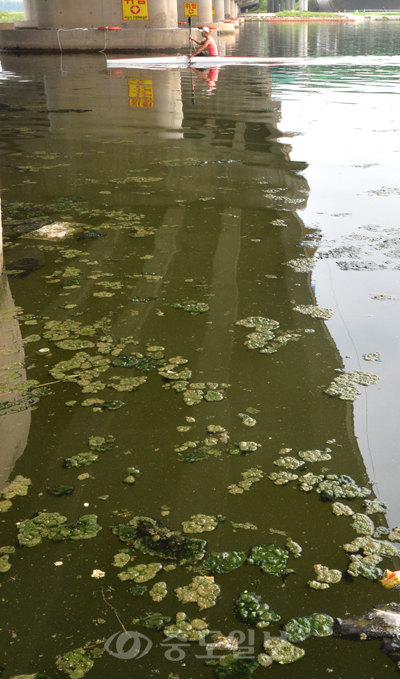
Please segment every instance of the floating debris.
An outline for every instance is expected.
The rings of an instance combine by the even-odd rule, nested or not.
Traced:
[[[256,593],[244,590],[235,601],[235,612],[238,619],[248,625],[255,625],[259,628],[267,627],[270,623],[279,621],[282,618],[272,610],[267,603],[262,602],[262,600]]]
[[[305,653],[304,649],[296,647],[286,640],[274,638],[264,641],[263,645],[266,652],[272,659],[275,662],[282,664],[290,664],[304,657]]]
[[[303,641],[311,636],[322,637],[332,636],[333,632],[333,625],[334,621],[331,616],[324,614],[315,614],[308,616],[295,618],[287,622],[284,626],[288,641],[295,643]]]
[[[98,569],[94,569],[91,575],[92,578],[99,579],[105,577],[106,573],[103,571]]]
[[[183,532],[186,533],[200,533],[213,531],[217,527],[220,522],[225,520],[225,516],[219,515],[215,517],[202,514],[190,516],[190,520],[182,522]]]
[[[344,372],[339,376],[335,378],[329,386],[324,392],[330,396],[338,396],[342,400],[352,401],[357,399],[361,392],[356,385],[359,384],[363,386],[367,386],[378,383],[381,379],[377,375],[364,371],[353,371],[348,373]]]
[[[331,310],[326,308],[322,308],[315,305],[298,305],[294,307],[293,306],[293,310],[305,315],[307,315],[318,319],[329,320],[335,313]]]
[[[141,596],[147,592],[147,586],[143,585],[135,585],[131,587],[129,591],[133,596],[137,597]]]
[[[288,550],[279,547],[274,544],[268,544],[266,545],[251,547],[250,555],[248,558],[248,563],[252,565],[259,565],[262,571],[277,576],[281,575],[285,569],[289,556]]]
[[[246,555],[244,552],[232,551],[227,551],[221,552],[211,551],[209,555],[205,558],[200,567],[201,573],[222,574],[230,572],[242,566],[246,560]]]
[[[383,579],[380,580],[380,584],[386,589],[398,589],[400,582],[400,571],[393,572],[387,569],[384,574]]]
[[[206,545],[205,541],[195,538],[188,538],[177,532],[172,531],[161,523],[148,517],[135,517],[126,525],[119,525],[112,528],[113,534],[117,535],[122,542],[130,543],[136,549],[145,554],[149,554],[162,557],[162,558],[176,560],[179,564],[195,563],[204,557]]]
[[[184,612],[178,612],[176,615],[176,620],[175,624],[169,625],[164,627],[163,632],[166,637],[184,639],[189,642],[196,642],[206,637],[210,632],[205,620],[197,618],[190,620]]]
[[[256,331],[261,333],[270,331],[279,327],[279,322],[268,318],[255,316],[251,316],[240,320],[235,323],[235,325],[244,327],[249,328],[254,328]]]
[[[139,584],[147,581],[154,578],[161,569],[162,571],[162,564],[157,562],[153,562],[146,564],[139,564],[135,566],[129,567],[126,571],[122,571],[118,574],[118,578],[122,581],[132,580]]]
[[[200,609],[204,609],[209,608],[215,605],[217,597],[220,595],[220,587],[214,583],[212,578],[201,576],[196,576],[189,585],[175,589],[178,600],[182,603],[188,603],[192,602],[197,603]]]
[[[162,601],[167,595],[167,586],[166,582],[162,581],[157,583],[156,583],[149,592],[149,594],[153,600],[153,601],[158,602]]]

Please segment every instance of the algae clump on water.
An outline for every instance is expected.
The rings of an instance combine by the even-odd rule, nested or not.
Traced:
[[[279,547],[274,544],[268,544],[266,545],[252,547],[248,559],[248,563],[254,565],[259,565],[262,571],[277,576],[281,575],[285,568],[288,560],[289,554],[287,550]]]
[[[189,585],[177,588],[175,591],[179,601],[182,603],[197,603],[200,609],[210,608],[216,604],[216,600],[220,593],[220,587],[214,583],[212,579],[201,576],[196,576]]]
[[[130,543],[142,553],[158,556],[162,558],[174,560],[181,564],[194,563],[200,560],[204,557],[206,545],[205,541],[194,538],[188,538],[177,532],[172,531],[161,523],[149,517],[135,517],[126,525],[120,525],[112,527],[112,532],[119,537],[121,541]]]
[[[242,566],[246,560],[246,555],[244,552],[232,551],[218,552],[212,551],[203,561],[200,567],[201,573],[221,574],[230,572]]]
[[[280,620],[280,616],[271,609],[267,603],[262,602],[262,599],[255,593],[244,590],[235,601],[235,612],[238,619],[248,625],[255,625],[260,628],[266,627],[272,622],[276,622]]]

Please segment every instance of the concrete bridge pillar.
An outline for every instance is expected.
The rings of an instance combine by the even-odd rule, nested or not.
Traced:
[[[66,0],[34,0],[36,6],[38,23],[38,28],[96,28],[100,26],[118,26],[131,29],[156,28],[177,28],[178,20],[177,0],[148,0],[148,17],[141,19],[135,19],[136,13],[129,10],[136,7],[132,2],[124,1],[121,5],[121,0]]]
[[[213,18],[215,22],[219,22],[224,20],[225,18],[225,4],[224,0],[214,0],[215,13]]]
[[[299,11],[308,11],[308,0],[299,0]]]
[[[1,196],[0,199],[0,275],[2,274],[3,266],[3,251],[2,234],[2,230],[1,211]]]
[[[213,0],[197,0],[198,10],[198,15],[194,22],[197,25],[208,24],[213,22],[213,18],[212,11]]]
[[[225,14],[225,19],[229,19],[231,16],[231,0],[224,0]]]

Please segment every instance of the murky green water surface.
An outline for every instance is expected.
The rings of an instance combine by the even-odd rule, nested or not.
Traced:
[[[185,644],[181,660],[171,659],[163,635],[131,621],[151,612],[205,619],[209,630],[243,631],[241,646],[257,657],[266,633],[279,638],[282,625],[293,617],[322,613],[347,618],[399,597],[372,581],[346,573],[350,561],[342,546],[359,536],[347,516],[336,516],[316,492],[301,492],[297,480],[277,486],[268,477],[273,473],[346,474],[390,506],[390,513],[371,516],[377,528],[399,524],[396,410],[398,387],[399,286],[398,177],[398,69],[389,56],[398,52],[400,25],[383,23],[371,26],[286,26],[248,25],[222,47],[229,53],[332,57],[331,63],[296,66],[222,68],[219,72],[107,70],[104,56],[1,56],[0,87],[0,171],[7,276],[1,280],[1,486],[19,474],[32,480],[27,495],[11,498],[12,506],[1,515],[1,545],[17,546],[10,570],[1,575],[1,664],[4,678],[41,672],[53,677],[67,676],[55,660],[69,651],[86,646],[86,655],[124,628],[145,634],[154,645],[144,657],[124,660],[104,652],[87,676],[184,679],[214,676],[204,644]],[[134,581],[121,581],[112,557],[127,546],[110,530],[140,515],[160,520],[173,531],[195,514],[227,517],[211,531],[187,536],[207,540],[207,552],[240,551],[272,543],[283,549],[289,537],[303,547],[300,559],[289,555],[286,573],[274,576],[249,563],[214,578],[222,591],[215,606],[203,610],[179,601],[173,590],[190,584],[202,562],[159,571],[140,598],[130,593]],[[295,664],[257,669],[256,676],[372,678],[396,676],[396,666],[379,652],[379,642],[312,637],[298,644],[307,654]],[[92,539],[55,541],[45,537],[34,547],[17,545],[18,524],[42,512],[59,512],[71,524],[86,514],[96,514],[102,530]],[[255,591],[282,619],[265,629],[249,628],[235,617],[233,604],[243,590]],[[382,380],[364,388],[355,404],[324,393],[339,372],[368,371]],[[79,230],[60,243],[24,237],[53,222],[68,222]],[[315,563],[344,572],[342,580],[324,590],[310,589]],[[129,545],[131,560],[124,568],[174,561],[143,553]],[[90,451],[99,458],[87,466],[63,466],[63,460]],[[334,310],[329,321],[298,312],[305,304]],[[82,363],[55,366],[78,355],[62,342],[84,340]],[[280,323],[256,328],[234,325],[247,317],[264,317]],[[30,411],[14,383],[37,380],[28,393],[36,407]],[[116,437],[105,453],[88,446],[90,436]],[[158,582],[166,582],[168,595],[155,603],[148,592]],[[331,449],[321,461],[309,462],[298,452]],[[363,56],[365,61],[335,67],[334,56]],[[56,497],[46,490],[61,484],[75,488],[73,494]],[[247,334],[266,331],[274,334],[255,337],[258,350],[245,347]],[[399,569],[399,558],[385,556],[380,568]],[[338,499],[363,514],[363,499]],[[236,444],[251,441],[257,450],[241,455]],[[262,479],[238,487],[248,469]],[[127,368],[116,364],[136,362],[138,352],[151,361]],[[212,424],[226,429],[229,439],[206,429]],[[363,354],[380,352],[381,362],[363,360]],[[138,385],[129,378],[147,378],[135,391],[117,390]],[[389,55],[372,66],[365,55]],[[47,395],[33,391],[37,385],[47,385]],[[96,569],[106,574],[98,580],[91,575]],[[82,407],[87,398],[102,402]],[[254,645],[246,633],[255,629]]]

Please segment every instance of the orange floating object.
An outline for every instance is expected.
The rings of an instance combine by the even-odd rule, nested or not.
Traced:
[[[393,572],[387,569],[384,574],[384,578],[379,581],[381,585],[385,588],[390,590],[400,588],[400,570]]]

